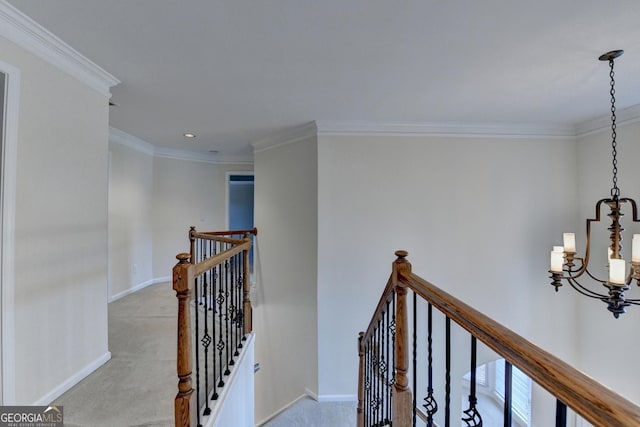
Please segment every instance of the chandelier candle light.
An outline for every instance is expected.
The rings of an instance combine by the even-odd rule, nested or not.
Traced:
[[[608,310],[612,312],[615,318],[626,311],[626,307],[633,305],[640,305],[640,299],[627,299],[623,293],[628,290],[631,282],[635,279],[640,286],[640,234],[634,234],[632,241],[632,259],[628,275],[626,262],[622,257],[622,235],[623,229],[620,222],[622,216],[621,207],[627,203],[631,209],[633,222],[638,222],[636,202],[632,199],[620,197],[620,190],[617,184],[617,158],[614,60],[623,54],[624,50],[616,50],[600,55],[599,60],[609,62],[610,70],[611,120],[613,183],[609,197],[598,201],[596,205],[596,217],[586,220],[586,247],[584,257],[576,257],[576,241],[574,233],[563,233],[563,246],[554,246],[551,252],[550,263],[551,283],[557,292],[563,280],[570,284],[573,288],[581,294],[591,298],[598,299],[607,304]],[[601,280],[591,273],[588,268],[591,244],[591,223],[600,221],[602,203],[610,207],[609,216],[611,220],[609,231],[610,244],[608,250],[609,265],[608,280]],[[606,294],[597,292],[577,281],[585,274],[608,290]]]

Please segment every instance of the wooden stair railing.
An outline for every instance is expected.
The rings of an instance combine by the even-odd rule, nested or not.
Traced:
[[[257,229],[211,232],[198,232],[192,226],[189,232],[190,252],[176,255],[178,262],[173,269],[173,285],[178,301],[177,336],[177,363],[178,391],[174,404],[175,425],[180,427],[197,426],[201,424],[201,416],[211,413],[209,402],[217,399],[219,387],[224,387],[224,378],[229,375],[239,350],[252,330],[252,310],[250,298],[250,284],[249,255],[252,245],[250,235],[257,235]],[[196,388],[192,379],[194,363],[196,367]],[[199,368],[201,362],[205,366],[202,374]],[[202,353],[198,350],[203,346]]]
[[[556,416],[556,427],[566,427],[566,407],[570,408],[594,426],[619,427],[640,426],[640,407],[631,402],[515,333],[413,273],[405,251],[397,251],[391,275],[366,331],[359,334],[358,341],[359,365],[357,427],[392,425],[396,427],[415,426],[416,417],[420,416],[427,426],[433,426],[435,413],[440,409],[433,398],[431,335],[431,312],[432,306],[444,314],[447,333],[446,345],[445,401],[439,403],[444,412],[445,427],[451,424],[450,403],[450,321],[455,322],[472,336],[472,394],[470,398],[470,407],[462,418],[467,426],[482,426],[482,420],[475,408],[475,339],[479,340],[506,360],[508,366],[514,365],[557,399]],[[416,323],[415,300],[418,296],[428,304],[428,356],[419,360],[428,360],[428,384],[427,397],[423,398],[426,414],[418,410],[415,392],[417,378],[408,378],[407,372],[416,373]],[[414,294],[413,313],[407,307],[407,292]],[[510,410],[505,410],[505,426],[511,425]],[[408,359],[410,347],[413,354],[413,360]],[[413,328],[408,327],[409,318],[413,323]],[[413,337],[408,336],[411,328]]]

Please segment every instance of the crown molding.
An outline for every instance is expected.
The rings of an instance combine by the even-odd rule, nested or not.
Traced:
[[[79,80],[105,96],[110,97],[110,88],[121,82],[118,79],[88,59],[38,23],[4,0],[0,0],[0,35]]]
[[[155,154],[155,146],[139,138],[118,129],[114,127],[110,126],[109,129],[109,142],[116,143],[127,147],[142,153],[152,156]]]
[[[254,153],[260,152],[271,149],[299,142],[310,138],[317,137],[319,130],[318,132],[317,122],[313,121],[289,129],[285,131],[260,140],[252,144],[254,148]]]
[[[575,127],[563,125],[541,125],[524,123],[518,124],[497,123],[479,124],[449,123],[383,123],[361,122],[316,121],[319,136],[412,136],[484,138],[488,137],[497,138],[532,138],[565,139],[575,137]]]
[[[610,113],[576,124],[576,136],[581,137],[606,130],[611,129],[611,115]],[[616,113],[616,124],[619,125],[632,124],[640,121],[640,104],[617,110]]]
[[[220,156],[219,154],[207,153],[201,153],[170,148],[158,147],[139,138],[114,127],[109,126],[109,142],[125,146],[131,149],[153,157],[167,158],[171,159],[193,161],[215,164],[253,165],[253,159],[249,156],[243,156],[239,155],[233,156]]]
[[[217,155],[210,153],[202,153],[192,152],[184,150],[175,149],[163,147],[156,147],[155,151],[154,153],[155,157],[172,159],[179,160],[195,161],[199,162],[212,163],[218,163],[217,159]]]
[[[214,164],[244,164],[249,165],[253,164],[253,160],[246,156],[233,156],[229,155],[225,156],[220,156],[219,154],[209,153],[203,153],[160,147],[156,147],[155,152],[156,157],[199,162]]]

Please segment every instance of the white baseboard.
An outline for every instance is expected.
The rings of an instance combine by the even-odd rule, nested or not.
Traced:
[[[319,401],[319,397],[318,394],[312,391],[307,388],[305,388],[305,391],[306,395],[313,399],[313,400],[318,401]]]
[[[110,297],[108,302],[110,303],[115,301],[128,295],[154,284],[169,282],[173,279],[170,275],[166,277],[162,277],[148,280],[139,284],[134,286],[135,287],[130,288]]]
[[[58,386],[32,404],[35,406],[46,406],[50,404],[59,397],[93,372],[111,359],[111,352],[107,352],[70,377]]]
[[[353,402],[357,401],[357,395],[351,395],[348,394],[344,395],[318,395],[316,400],[319,402]]]

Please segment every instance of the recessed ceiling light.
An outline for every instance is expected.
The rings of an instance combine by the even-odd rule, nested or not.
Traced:
[[[187,138],[195,138],[196,136],[195,134],[191,133],[184,133],[183,136]]]

